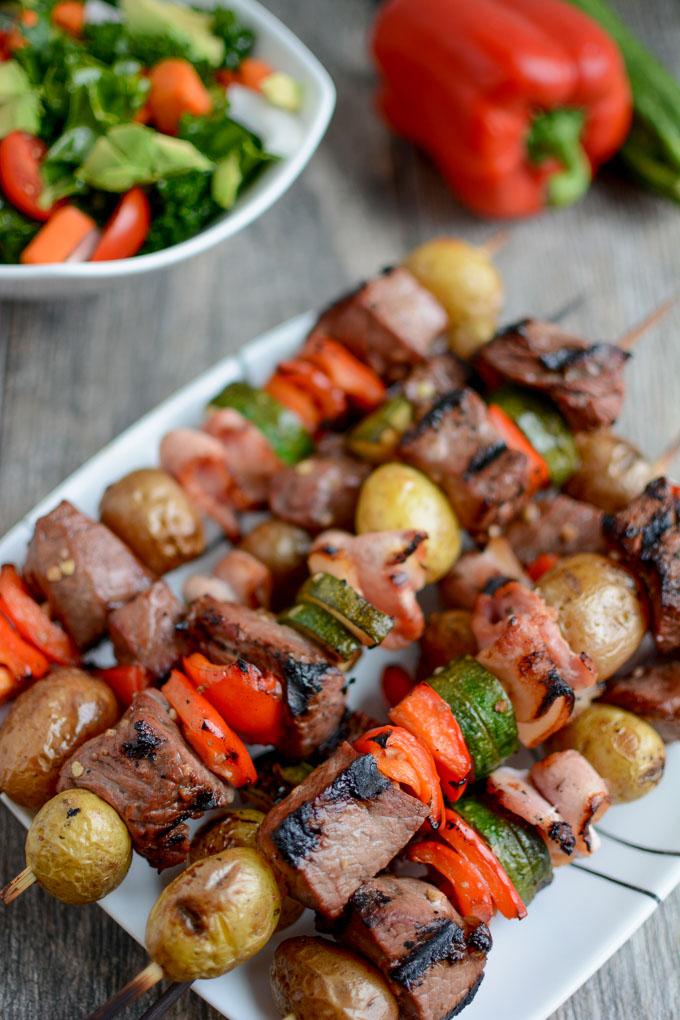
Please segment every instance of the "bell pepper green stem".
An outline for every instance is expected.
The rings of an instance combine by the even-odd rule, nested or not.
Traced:
[[[562,167],[549,178],[547,195],[549,204],[556,206],[566,206],[579,200],[588,189],[591,179],[591,167],[581,144],[581,134],[583,126],[583,113],[578,109],[561,108],[539,114],[534,118],[527,141],[527,148],[530,159],[537,165],[551,158],[557,160]]]

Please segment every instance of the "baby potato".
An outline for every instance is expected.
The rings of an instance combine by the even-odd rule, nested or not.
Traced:
[[[117,887],[125,878],[132,859],[131,840],[126,826],[115,810],[92,792],[82,789],[69,789],[57,794],[43,806],[33,820],[28,832],[25,847],[26,863],[38,881],[51,895],[68,904],[80,905],[97,901]]]
[[[267,566],[273,577],[273,609],[279,609],[289,605],[291,599],[308,574],[307,561],[311,545],[310,535],[301,528],[275,518],[271,518],[264,521],[251,530],[242,540],[239,547],[248,552]]]
[[[460,526],[447,498],[426,476],[414,468],[400,463],[388,463],[377,468],[365,481],[360,491],[356,514],[356,534],[377,531],[414,529],[428,533],[424,566],[428,583],[439,580],[448,572],[460,553],[461,547]]]
[[[169,980],[181,982],[215,977],[230,971],[262,949],[276,929],[280,914],[280,896],[278,886],[266,859],[253,848],[235,847],[195,862],[177,876],[162,892],[151,910],[146,927],[146,946],[153,960],[160,965]]]
[[[249,847],[255,849],[258,829],[265,816],[264,812],[253,808],[239,808],[230,811],[223,817],[209,822],[198,831],[192,840],[190,852],[190,862],[194,862],[233,847]],[[281,887],[281,912],[277,930],[283,930],[298,920],[304,909],[300,903],[288,896]]]
[[[575,498],[592,504],[610,513],[614,513],[626,507],[645,487],[655,475],[654,467],[643,456],[638,449],[626,440],[607,430],[592,430],[575,433],[574,437],[581,462],[580,466],[568,481],[565,487],[567,492]]]
[[[434,612],[429,615],[421,641],[421,657],[419,667],[419,675],[427,677],[433,673],[435,669],[446,665],[454,658],[467,655],[476,655],[478,648],[471,626],[472,614],[466,610],[453,609],[440,612]]]
[[[381,974],[368,963],[348,950],[321,938],[308,936],[300,936],[285,940],[276,949],[270,973],[270,981],[275,1004],[282,1017],[293,1017],[297,1020],[396,1020],[399,1015],[396,1001]]]
[[[665,765],[665,747],[659,734],[645,721],[625,710],[610,705],[592,704],[553,737],[550,743],[551,750],[575,749],[583,755],[606,782],[613,800],[617,802],[626,802],[638,799],[651,791],[661,780]]]
[[[149,468],[133,471],[106,489],[100,507],[101,519],[137,556],[154,573],[161,575],[200,555],[204,551],[205,540],[200,516],[179,484],[165,471],[159,468]]]
[[[634,578],[618,563],[598,554],[582,553],[563,558],[551,571],[541,577],[537,587],[546,602],[557,610],[561,631],[575,653],[587,652],[595,664],[599,681],[608,678],[626,662],[637,649],[646,631],[646,612],[640,600]]]
[[[412,251],[405,261],[405,265],[424,287],[431,291],[444,307],[449,317],[449,344],[452,351],[464,359],[472,358],[476,351],[492,337],[496,331],[504,296],[502,279],[486,250],[454,238],[438,238],[425,243]]]
[[[41,807],[55,794],[60,770],[67,758],[86,741],[100,734],[115,724],[120,714],[114,693],[105,682],[79,669],[70,667],[55,669],[45,678],[22,692],[14,702],[0,729],[0,790],[22,806],[33,810]]]

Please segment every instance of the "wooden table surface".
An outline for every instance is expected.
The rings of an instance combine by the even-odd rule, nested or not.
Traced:
[[[356,280],[395,260],[415,243],[445,231],[479,241],[494,233],[498,226],[478,221],[457,207],[429,164],[408,146],[390,138],[372,111],[373,76],[366,54],[366,31],[375,5],[366,0],[268,0],[268,4],[320,57],[335,79],[340,99],[331,129],[306,173],[278,205],[242,235],[180,269],[113,288],[95,298],[47,303],[0,303],[0,534],[129,423],[211,364],[267,328],[309,307],[320,306]],[[583,306],[569,321],[593,337],[614,337],[677,289],[680,278],[680,209],[607,177],[575,208],[513,225],[509,244],[497,259],[507,284],[507,318],[527,312],[549,313],[574,296],[583,296]],[[145,962],[144,952],[96,907],[65,908],[36,888],[3,915],[0,927],[0,1017],[6,1020],[77,1020],[133,975]],[[555,1015],[553,1020],[598,1020],[602,1018],[671,1020],[680,1016],[680,893],[678,889],[633,938]],[[680,307],[643,341],[628,375],[628,396],[620,429],[652,456],[679,430]],[[680,75],[680,11],[675,0],[616,0],[621,11]],[[23,867],[23,831],[6,810],[0,810],[0,874],[8,877]],[[168,1018],[206,1019],[218,1015],[194,996],[187,996],[167,1014]],[[123,1016],[133,1018],[142,1011],[131,1008]],[[559,953],[558,918],[554,946]]]

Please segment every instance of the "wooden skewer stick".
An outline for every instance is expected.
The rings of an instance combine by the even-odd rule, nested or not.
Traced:
[[[490,257],[494,256],[508,244],[510,237],[510,231],[506,229],[501,229],[492,236],[479,247]]]
[[[678,434],[667,446],[657,459],[653,462],[653,466],[655,475],[663,475],[667,473],[672,463],[680,453],[680,434]]]
[[[624,351],[630,351],[643,334],[645,333],[665,316],[676,303],[677,297],[673,296],[663,302],[654,310],[625,333],[618,341],[617,346]]]
[[[191,982],[183,982],[170,985],[159,999],[143,1013],[139,1020],[159,1020],[172,1005],[181,998],[191,986]]]
[[[125,1007],[134,1002],[147,992],[164,977],[162,969],[158,964],[151,962],[130,981],[87,1018],[87,1020],[109,1020],[116,1015]]]
[[[0,891],[0,899],[6,906],[13,902],[17,898],[36,881],[36,877],[30,868],[26,867]]]

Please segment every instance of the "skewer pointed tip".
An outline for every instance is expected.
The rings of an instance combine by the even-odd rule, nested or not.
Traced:
[[[667,299],[624,334],[618,341],[617,346],[626,352],[630,351],[640,338],[650,329],[665,317],[668,313],[676,304],[678,300],[678,294],[673,294]]]
[[[508,229],[501,229],[494,234],[489,238],[479,247],[491,258],[503,249],[509,242],[511,234]]]
[[[657,475],[664,475],[668,473],[672,464],[680,454],[680,433],[678,433],[669,443],[657,459],[653,462],[654,473]]]
[[[37,880],[31,868],[27,867],[22,871],[3,888],[0,891],[0,900],[7,906],[17,898]]]
[[[141,1016],[138,1020],[157,1020],[164,1015],[171,1006],[180,999],[191,986],[191,982],[184,982],[171,984],[152,1006],[151,1005]]]
[[[163,971],[158,964],[151,962],[120,990],[95,1011],[88,1016],[87,1020],[108,1020],[118,1014],[121,1010],[141,997],[163,978]]]

